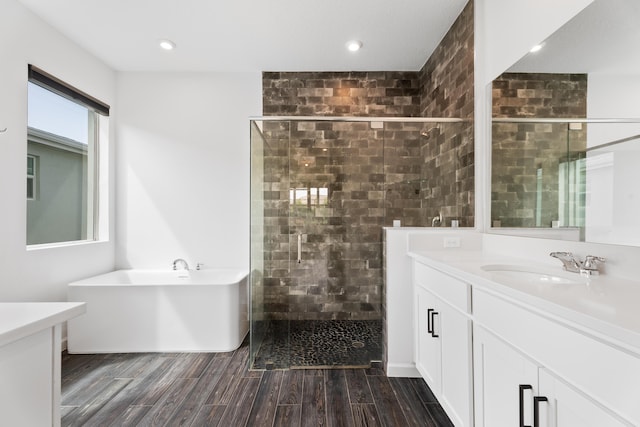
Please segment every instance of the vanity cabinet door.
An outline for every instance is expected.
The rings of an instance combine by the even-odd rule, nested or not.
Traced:
[[[571,387],[542,367],[539,371],[539,395],[547,399],[537,403],[539,411],[539,427],[570,427],[574,426],[589,427],[600,427],[605,426],[609,427],[630,426],[634,425],[618,418],[610,412],[602,408],[597,402]]]
[[[472,365],[472,332],[471,320],[453,307],[441,300],[437,300],[437,310],[439,314],[435,318],[434,328],[438,333],[441,344],[441,389],[439,401],[453,422],[457,426],[472,426],[472,400],[473,396]]]
[[[474,381],[475,427],[498,427],[533,426],[533,397],[538,395],[538,366],[519,352],[481,327],[474,325]]]
[[[417,346],[416,365],[418,370],[433,392],[455,426],[472,426],[472,393],[471,322],[469,318],[430,292],[416,285],[417,312]]]
[[[441,347],[438,333],[434,331],[433,324],[435,319],[436,297],[430,293],[419,287],[415,287],[416,299],[416,343],[416,367],[434,393],[439,393],[441,389]]]

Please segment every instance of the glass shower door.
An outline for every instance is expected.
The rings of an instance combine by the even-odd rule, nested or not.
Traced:
[[[369,122],[303,121],[291,123],[289,167],[290,174],[289,199],[289,211],[290,283],[288,291],[290,367],[353,366],[367,366],[372,360],[381,360],[382,227],[384,223],[384,194],[383,129],[373,129]]]
[[[367,122],[266,120],[252,123],[251,168],[252,172],[251,253],[251,368],[274,369],[349,366],[368,366],[372,360],[381,360],[382,227],[384,223],[384,183],[383,128]]]

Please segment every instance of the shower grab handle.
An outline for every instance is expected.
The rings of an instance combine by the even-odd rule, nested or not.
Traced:
[[[297,240],[297,263],[301,263],[301,256],[302,238],[302,233],[298,233]]]

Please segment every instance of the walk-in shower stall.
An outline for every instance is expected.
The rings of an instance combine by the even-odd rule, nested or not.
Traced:
[[[463,174],[474,176],[467,154],[458,149],[471,135],[471,124],[456,119],[391,118],[267,117],[251,120],[251,367],[257,369],[321,367],[367,366],[383,357],[383,227],[392,225],[396,219],[404,226],[450,226],[452,221],[463,227],[472,213],[472,201],[461,186]]]

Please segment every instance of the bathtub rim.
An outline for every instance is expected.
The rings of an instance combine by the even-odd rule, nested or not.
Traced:
[[[119,269],[97,275],[84,278],[68,283],[67,286],[72,287],[145,287],[162,286],[166,287],[175,286],[185,287],[192,286],[234,286],[239,284],[248,279],[249,275],[248,271],[240,269],[215,269],[189,270],[190,276],[187,278],[179,278],[174,270],[135,268],[130,269]],[[167,277],[152,283],[139,283],[123,280],[118,280],[118,275],[130,273],[131,272],[157,274],[161,274]],[[224,280],[207,280],[203,278],[196,278],[200,274],[212,273],[214,272],[223,272],[231,276],[223,275]],[[193,281],[194,277],[199,280]]]

